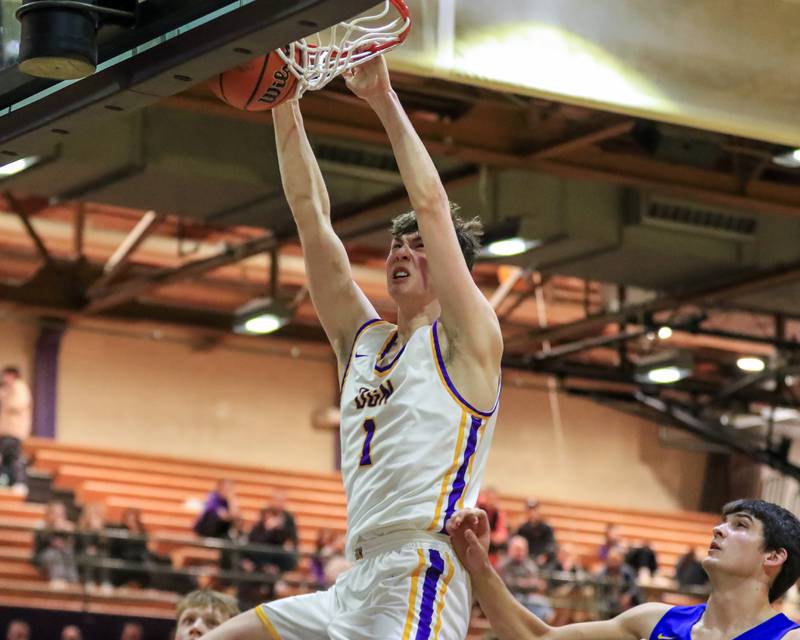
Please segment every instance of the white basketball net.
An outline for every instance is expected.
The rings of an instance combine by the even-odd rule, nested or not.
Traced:
[[[291,44],[277,51],[290,70],[298,79],[297,98],[301,97],[306,90],[319,90],[344,71],[380,55],[404,42],[411,28],[411,16],[404,0],[385,0],[383,10],[378,14],[362,16],[349,21],[342,22],[323,32]]]

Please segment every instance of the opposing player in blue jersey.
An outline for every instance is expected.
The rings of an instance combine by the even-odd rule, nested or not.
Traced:
[[[706,604],[695,606],[671,606],[660,603],[648,603],[633,608],[610,620],[550,627],[519,604],[508,591],[488,561],[489,528],[485,512],[477,509],[466,509],[458,512],[448,523],[454,548],[470,574],[474,591],[496,634],[503,640],[543,639],[548,640],[775,640],[800,640],[800,625],[774,610],[772,604],[786,592],[800,576],[800,522],[792,513],[774,504],[759,500],[737,500],[723,507],[722,522],[714,528],[707,556],[702,564],[710,579],[711,593]]]
[[[496,418],[503,342],[497,316],[469,273],[477,248],[476,223],[455,217],[436,168],[391,87],[385,62],[379,58],[355,68],[346,81],[351,90],[370,105],[386,129],[413,210],[394,219],[385,271],[388,291],[397,306],[397,324],[384,322],[353,279],[345,248],[332,227],[328,194],[306,135],[297,101],[273,110],[282,181],[301,241],[311,297],[336,356],[341,380],[341,426],[342,476],[347,496],[348,529],[347,552],[355,566],[338,578],[331,590],[268,602],[211,632],[210,640],[464,640],[472,607],[467,574],[456,558],[444,527],[458,508],[475,505]]]

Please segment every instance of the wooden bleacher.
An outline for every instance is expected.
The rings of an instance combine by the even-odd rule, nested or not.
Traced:
[[[118,519],[125,508],[140,508],[149,534],[170,538],[157,549],[171,556],[176,566],[216,563],[218,551],[179,542],[193,540],[192,526],[199,507],[220,477],[235,480],[238,500],[246,521],[252,524],[274,490],[286,492],[289,509],[296,515],[302,551],[313,552],[319,529],[346,530],[345,496],[339,474],[259,469],[255,467],[194,461],[167,456],[141,455],[35,439],[25,444],[26,453],[34,460],[34,468],[52,474],[54,487],[73,491],[79,504],[100,502],[106,505],[108,520]],[[690,546],[707,546],[717,516],[692,512],[668,513],[638,511],[541,500],[541,510],[546,520],[553,526],[559,543],[570,543],[587,562],[596,557],[607,523],[616,524],[622,537],[630,541],[648,540],[657,552],[663,574],[671,575],[677,560]],[[53,594],[29,562],[33,534],[15,527],[35,524],[43,517],[43,506],[25,503],[20,496],[0,491],[0,594],[5,602],[25,599],[67,609],[75,595],[68,590]],[[106,612],[116,607],[124,613],[163,616],[174,605],[174,598],[136,593],[113,598],[93,597],[94,611]],[[514,526],[524,518],[524,500],[505,497],[502,501]],[[86,606],[83,592],[80,606]]]

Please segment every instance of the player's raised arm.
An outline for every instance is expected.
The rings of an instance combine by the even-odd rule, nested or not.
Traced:
[[[340,375],[348,358],[353,338],[358,328],[367,320],[378,317],[376,311],[353,279],[346,250],[332,228],[328,193],[320,170],[305,131],[298,101],[290,101],[273,109],[277,149],[284,191],[298,229],[303,251],[310,294],[322,325],[338,359]]]
[[[549,640],[637,640],[649,638],[654,627],[669,607],[665,605],[652,603],[638,606],[610,620],[551,627],[526,609],[514,598],[490,564],[487,551],[489,546],[489,523],[485,512],[479,509],[466,509],[456,513],[449,521],[447,527],[455,551],[462,563],[470,574],[473,591],[490,622],[493,630],[501,640],[526,640],[535,638]]]
[[[493,379],[495,384],[488,385],[491,394],[495,392],[502,350],[502,338],[496,314],[474,282],[462,256],[452,221],[449,200],[435,166],[391,86],[385,60],[377,58],[353,69],[347,79],[348,85],[355,94],[368,102],[382,122],[391,142],[404,184],[415,212],[429,265],[432,281],[442,310],[441,319],[450,347],[467,356],[466,364],[487,373],[484,379]]]

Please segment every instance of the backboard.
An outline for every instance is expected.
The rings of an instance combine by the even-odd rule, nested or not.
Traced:
[[[95,74],[79,80],[57,82],[25,76],[16,67],[20,25],[13,16],[21,0],[0,0],[0,34],[2,49],[0,56],[0,162],[43,153],[70,135],[79,135],[99,119],[134,110],[183,91],[188,87],[250,58],[321,30],[373,7],[376,0],[296,0],[280,2],[273,0],[239,0],[223,3],[218,0],[140,0],[138,27],[130,29],[114,26],[102,27],[98,34],[99,63]]]

